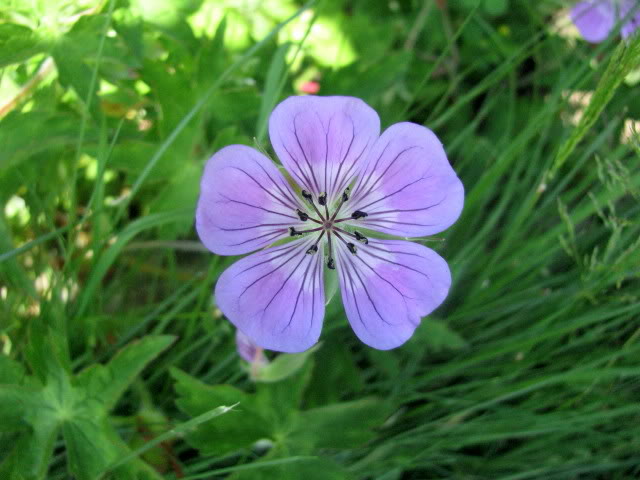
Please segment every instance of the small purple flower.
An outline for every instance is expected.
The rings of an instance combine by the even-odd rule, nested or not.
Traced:
[[[236,349],[238,354],[242,359],[251,364],[255,364],[257,366],[263,366],[269,364],[262,348],[258,346],[246,335],[239,330],[236,330]]]
[[[380,134],[380,120],[375,111],[357,97],[290,97],[277,106],[269,119],[269,134],[274,149],[291,179],[301,187],[294,189],[276,165],[255,149],[235,144],[220,150],[206,163],[196,215],[196,227],[201,240],[210,251],[222,255],[239,255],[263,249],[242,259],[223,272],[216,285],[215,294],[219,308],[236,327],[263,348],[290,353],[305,351],[318,341],[325,310],[324,266],[337,271],[345,311],[353,330],[364,343],[378,349],[392,349],[409,339],[421,320],[445,300],[452,280],[446,261],[428,247],[407,241],[375,238],[375,232],[402,237],[420,237],[441,232],[454,223],[462,210],[465,190],[449,163],[440,142],[430,129],[408,122],[395,124]]]
[[[628,38],[640,25],[640,2],[637,0],[588,0],[579,2],[572,8],[570,15],[573,22],[576,26],[585,40],[592,43],[598,43],[604,41],[609,35],[617,23],[626,20],[621,29],[621,33],[624,38]]]

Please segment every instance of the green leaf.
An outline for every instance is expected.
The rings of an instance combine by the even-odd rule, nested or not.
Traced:
[[[0,467],[1,478],[14,478],[17,473],[29,479],[39,479],[44,477],[53,452],[54,443],[61,432],[66,446],[69,468],[74,477],[80,480],[91,480],[99,477],[107,467],[130,452],[108,421],[108,413],[133,379],[144,367],[173,341],[173,336],[150,336],[141,341],[127,346],[106,366],[98,366],[85,370],[74,380],[58,360],[61,353],[54,351],[34,357],[40,363],[48,361],[44,383],[30,377],[26,383],[31,386],[6,385],[0,386],[0,421],[9,428],[31,427],[20,436],[16,445]],[[155,478],[153,472],[136,459],[125,470],[132,472],[146,472],[148,478]],[[37,341],[40,348],[52,348],[53,341]],[[128,477],[118,478],[136,478],[133,473]]]
[[[389,405],[382,400],[375,398],[365,398],[355,401],[332,404],[302,412],[299,418],[298,427],[291,435],[290,441],[294,444],[297,442],[313,444],[316,448],[348,448],[360,446],[375,437],[373,429],[381,426],[390,413]]]
[[[238,472],[231,476],[231,480],[348,480],[353,478],[343,467],[326,458],[292,458],[286,446],[276,446],[259,462],[246,465],[248,467],[256,467],[244,471]],[[282,463],[277,463],[280,458]]]
[[[54,445],[59,433],[59,428],[57,424],[50,422],[43,422],[36,428],[20,436],[0,467],[0,478],[12,480],[40,480],[45,478],[54,449]]]
[[[0,385],[0,432],[7,432],[26,427],[24,416],[27,409],[29,400],[37,390],[17,385]]]
[[[113,408],[120,397],[133,381],[147,365],[175,341],[175,336],[147,336],[140,340],[129,344],[120,351],[106,366],[98,365],[90,367],[79,374],[77,381],[79,385],[86,389],[87,393],[101,399],[101,403],[108,411]]]
[[[258,440],[271,437],[271,430],[254,397],[228,385],[209,386],[181,371],[173,368],[171,373],[176,381],[175,388],[180,397],[176,402],[179,409],[192,417],[196,417],[210,411],[212,407],[239,404],[234,410],[209,423],[201,425],[193,432],[186,436],[190,444],[207,454],[220,455],[249,446]]]
[[[263,382],[277,382],[287,378],[299,371],[304,365],[307,360],[313,353],[319,349],[320,345],[316,346],[302,353],[294,354],[280,354],[277,358],[267,365],[261,368],[259,372],[256,376],[256,381]]]
[[[77,407],[74,412],[73,417],[62,424],[62,431],[67,451],[69,469],[78,480],[92,480],[96,478],[114,461],[120,456],[121,452],[119,448],[111,442],[106,432],[111,427],[107,425],[106,412],[99,404],[89,402],[87,406]]]
[[[55,113],[35,111],[21,113],[14,112],[0,121],[0,168],[0,176],[7,169],[33,157],[37,153],[48,151],[52,154],[57,149],[74,145],[76,141],[79,129],[77,118],[73,115],[65,113]],[[89,131],[86,140],[95,141],[95,132]],[[32,140],[38,138],[37,142]]]
[[[19,363],[6,355],[0,353],[0,384],[21,384],[25,374],[24,367]]]
[[[25,61],[34,55],[46,51],[46,43],[34,32],[26,26],[10,23],[0,23],[0,68],[4,68],[8,65]]]

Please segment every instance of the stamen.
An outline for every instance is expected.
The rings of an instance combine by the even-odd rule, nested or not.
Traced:
[[[305,190],[302,190],[301,193],[304,198],[308,201],[312,203],[313,203],[313,198],[311,194]]]
[[[360,210],[356,210],[356,211],[352,213],[351,218],[356,220],[362,218],[367,217],[368,215],[367,213]]]
[[[325,191],[318,196],[318,203],[322,206],[326,206],[327,195]]]
[[[306,254],[313,254],[317,252],[318,250],[318,245],[323,236],[326,230],[322,229],[322,231],[318,237],[313,245],[308,249],[307,248]]]
[[[357,254],[357,249],[354,243],[348,242],[336,231],[334,231],[335,236],[338,238],[344,243],[352,254]],[[349,233],[345,231],[342,232],[352,236],[354,236]]]
[[[301,221],[305,221],[309,220],[309,215],[299,209],[297,209],[296,212]]]
[[[310,203],[322,221],[326,220],[325,219],[322,214],[318,209],[313,200],[313,196],[307,191],[302,189],[301,193],[304,198]],[[325,201],[326,199],[326,193],[325,195]],[[325,205],[325,211],[327,207]],[[322,222],[318,222],[316,223],[320,223]]]
[[[332,249],[331,232],[329,231],[327,232],[328,242],[328,256],[327,267],[330,269],[334,270],[335,268],[335,262],[332,255]]]
[[[290,236],[298,236],[302,235],[306,233],[316,232],[324,229],[321,227],[316,228],[312,229],[302,230],[296,230],[295,227],[289,227],[289,230]]]
[[[368,243],[368,239],[358,231],[354,231],[355,237],[357,240],[365,244],[366,246]]]
[[[333,222],[336,218],[340,210],[344,203],[345,202],[349,199],[349,195],[350,187],[347,187],[343,193],[341,197],[341,200],[336,209],[332,217],[331,218],[331,222]]]

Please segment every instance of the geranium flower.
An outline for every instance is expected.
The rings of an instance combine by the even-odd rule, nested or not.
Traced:
[[[375,232],[402,237],[420,237],[441,232],[455,222],[463,207],[464,188],[450,165],[440,142],[430,129],[411,123],[397,123],[380,134],[380,120],[375,111],[356,97],[290,97],[277,106],[269,119],[269,135],[274,149],[291,179],[290,183],[277,166],[258,150],[242,145],[231,145],[220,150],[206,163],[196,215],[196,229],[206,248],[219,255],[239,255],[257,251],[233,264],[219,277],[214,294],[219,308],[234,325],[262,348],[284,352],[301,352],[318,342],[325,310],[324,266],[337,272],[346,314],[355,333],[364,343],[378,349],[396,348],[410,338],[420,321],[444,301],[452,281],[446,261],[428,247],[407,240],[376,238]]]
[[[578,2],[572,9],[570,15],[573,22],[578,29],[582,37],[589,42],[594,43],[598,43],[604,41],[609,35],[617,23],[626,20],[621,29],[621,35],[625,38],[629,37],[640,25],[640,3],[636,0],[589,0]]]

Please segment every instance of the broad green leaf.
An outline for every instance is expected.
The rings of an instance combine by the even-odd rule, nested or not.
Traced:
[[[389,415],[390,411],[388,403],[376,398],[364,398],[354,401],[327,405],[302,412],[298,421],[298,426],[288,441],[294,445],[299,442],[313,445],[317,448],[331,448],[340,449],[360,446],[375,437],[374,428],[380,427]]]
[[[0,165],[0,176],[7,168],[15,166],[39,153],[47,151],[53,152],[63,147],[70,147],[75,144],[79,129],[77,118],[69,113],[56,113],[32,111],[23,113],[14,112],[0,120]],[[86,140],[90,142],[96,139],[95,132],[89,130]],[[38,141],[34,142],[35,137]]]
[[[25,61],[34,55],[45,51],[47,47],[46,42],[41,39],[38,35],[26,26],[10,23],[0,23],[0,69],[8,65]]]
[[[111,442],[106,432],[112,427],[107,424],[106,412],[100,404],[90,401],[85,404],[76,406],[72,418],[62,423],[62,432],[67,452],[69,469],[75,477],[81,480],[94,480],[114,461],[122,454],[118,446]]]
[[[5,384],[21,384],[25,374],[24,367],[20,363],[4,354],[0,353],[0,385]]]
[[[12,385],[0,384],[0,432],[6,432],[13,431],[18,429],[25,428],[27,425],[24,419],[25,414],[29,407],[29,401],[37,390],[17,385]]]
[[[173,341],[173,337],[161,336],[146,338],[123,349],[106,367],[100,365],[86,370],[74,380],[62,365],[55,350],[37,358],[39,362],[49,360],[44,383],[32,377],[28,379],[29,388],[16,385],[0,385],[0,415],[10,428],[28,427],[20,436],[16,445],[0,467],[0,473],[4,473],[6,478],[16,478],[17,473],[28,479],[43,479],[53,452],[54,443],[61,433],[66,447],[69,469],[75,478],[82,480],[92,480],[98,478],[108,466],[130,452],[108,421],[108,413],[133,379],[144,367]],[[133,475],[124,478],[135,478],[135,471],[146,472],[148,478],[154,478],[151,471],[136,459],[127,468]],[[39,342],[40,347],[52,348],[53,341]]]
[[[302,353],[296,354],[281,354],[271,362],[265,366],[260,368],[259,372],[256,376],[256,381],[263,382],[277,382],[287,378],[299,371],[302,368],[309,357],[321,347],[318,345]]]
[[[14,444],[12,449],[0,466],[0,478],[11,480],[44,480],[46,474],[51,460],[54,448],[54,444],[59,435],[59,429],[58,425],[52,422],[41,422],[36,428],[21,435]]]
[[[140,340],[130,343],[125,347],[105,366],[95,365],[86,369],[78,375],[77,381],[80,386],[86,389],[88,395],[100,398],[102,406],[108,410],[113,408],[120,397],[133,381],[147,365],[175,341],[175,336],[147,336]]]
[[[189,442],[204,453],[220,455],[249,446],[258,440],[271,437],[271,431],[269,425],[253,397],[229,385],[209,386],[190,376],[176,369],[172,369],[171,373],[176,381],[175,388],[180,398],[175,402],[180,409],[192,417],[211,411],[211,407],[238,404],[232,411],[206,424],[201,425],[186,436]]]
[[[266,466],[260,466],[259,462],[253,463],[257,467],[246,471],[238,472],[231,476],[231,480],[349,480],[353,478],[345,469],[327,458],[298,458],[294,461],[290,461],[291,453],[287,447],[279,445],[273,448],[260,462],[264,462]],[[277,462],[280,458],[281,463]]]

